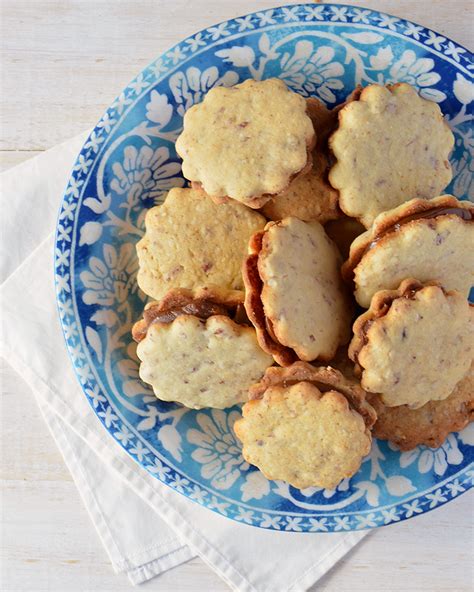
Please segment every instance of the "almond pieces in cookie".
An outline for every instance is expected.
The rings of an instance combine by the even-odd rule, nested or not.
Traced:
[[[381,289],[396,289],[405,278],[413,277],[421,281],[439,281],[445,288],[457,290],[467,297],[474,282],[474,206],[471,202],[458,200],[449,194],[429,200],[414,199],[392,210],[379,214],[371,228],[355,239],[351,246],[349,257],[342,269],[343,276],[348,281],[354,283],[354,295],[359,304],[367,308],[374,294]]]
[[[340,191],[340,208],[349,216],[357,218],[367,227],[371,225],[375,217],[385,210],[391,209],[412,198],[428,199],[440,194],[452,179],[452,172],[448,157],[454,145],[454,136],[445,121],[438,105],[419,96],[413,87],[404,82],[386,87],[372,84],[362,90],[358,99],[349,102],[339,113],[339,128],[330,139],[330,146],[337,161],[330,171],[329,178],[331,185]]]
[[[228,289],[242,289],[241,265],[250,235],[265,226],[265,219],[259,214],[236,202],[219,205],[215,203],[201,190],[173,188],[168,194],[164,203],[149,210],[145,217],[146,233],[136,246],[139,261],[138,284],[142,291],[158,301],[172,287],[192,288],[196,286],[213,285]]]
[[[133,334],[138,343],[137,354],[141,361],[139,373],[142,380],[151,385],[157,398],[164,401],[173,401],[194,409],[209,407],[222,409],[247,400],[249,387],[262,376],[264,372],[272,363],[272,358],[259,347],[254,330],[239,313],[243,294],[236,292],[225,294],[223,290],[203,289],[193,291],[178,289],[169,291],[161,303],[152,303],[146,307],[143,320],[134,325]]]
[[[283,81],[276,79],[270,79],[263,81],[248,80],[231,88],[215,87],[209,91],[202,102],[190,108],[184,116],[184,128],[176,143],[176,150],[183,160],[183,173],[186,178],[203,188],[205,192],[217,201],[232,198],[252,208],[259,208],[275,195],[285,190],[297,175],[308,170],[311,165],[311,151],[315,142],[315,136],[304,98],[289,90]]]
[[[258,467],[268,479],[280,479],[299,489],[314,486],[332,489],[344,478],[352,476],[359,468],[363,458],[370,451],[371,443],[370,427],[375,419],[375,414],[371,406],[365,402],[365,395],[359,387],[349,385],[339,372],[331,368],[317,368],[302,362],[298,362],[290,368],[270,368],[261,383],[252,388],[253,396],[258,390],[258,397],[245,404],[243,408],[243,417],[234,424],[236,434],[243,444],[243,457],[250,463]],[[351,396],[344,394],[349,387]]]
[[[429,402],[446,399],[453,391],[456,385],[466,375],[474,356],[474,309],[462,294],[455,291],[448,291],[436,284],[425,285],[415,280],[405,280],[396,291],[382,291],[375,294],[369,310],[358,318],[354,324],[354,336],[349,347],[349,357],[360,366],[361,384],[366,391],[378,393],[387,407],[407,405],[414,410]]]
[[[318,222],[304,222],[291,216],[279,222],[269,222],[263,231],[253,236],[250,242],[250,254],[244,263],[243,274],[246,292],[245,307],[249,318],[256,328],[259,341],[262,348],[272,354],[278,363],[285,366],[297,360],[311,361],[318,358],[326,361],[330,360],[339,345],[349,340],[352,308],[340,275],[340,254]]]

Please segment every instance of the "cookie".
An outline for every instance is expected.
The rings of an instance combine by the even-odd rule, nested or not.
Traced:
[[[368,228],[381,212],[391,209],[412,198],[431,198],[437,196],[451,182],[452,172],[448,157],[454,145],[454,136],[445,121],[438,105],[419,96],[414,88],[404,82],[387,87],[371,85],[363,89],[357,100],[350,101],[339,113],[339,126],[329,140],[330,147],[337,161],[331,169],[329,175],[330,184],[340,192],[339,205],[347,215],[357,218]]]
[[[345,280],[354,282],[356,300],[362,306],[367,308],[373,295],[379,290],[397,288],[402,280],[412,276],[420,281],[439,281],[445,288],[458,290],[466,296],[474,282],[474,206],[471,202],[460,201],[448,194],[431,200],[414,199],[392,210],[379,215],[370,229],[356,239],[351,246],[349,258],[341,269]]]
[[[457,384],[453,392],[445,399],[441,401],[432,401],[415,410],[411,409],[406,405],[395,407],[386,407],[377,395],[369,394],[368,399],[375,409],[378,417],[373,429],[373,435],[380,439],[392,441],[401,451],[408,451],[420,445],[424,445],[434,448],[440,447],[450,433],[461,431],[467,424],[474,420],[474,365],[472,365],[467,375]]]
[[[349,357],[360,367],[362,388],[369,392],[380,393],[383,402],[388,408],[406,404],[412,409],[417,409],[429,402],[446,399],[468,370],[474,357],[474,309],[460,292],[446,290],[438,284],[422,284],[414,279],[404,280],[397,290],[377,292],[372,299],[370,309],[356,320],[353,327],[354,335],[349,348]]]
[[[261,382],[251,388],[254,398],[243,406],[243,417],[234,424],[235,433],[242,442],[244,458],[251,464],[256,465],[269,480],[281,479],[300,489],[313,486],[334,489],[342,479],[349,477],[357,472],[364,456],[369,453],[371,445],[370,427],[375,420],[374,410],[365,400],[365,395],[362,389],[349,384],[339,372],[331,368],[316,368],[304,362],[298,362],[288,368],[269,368]]]
[[[316,99],[310,98],[307,102],[307,110],[313,124],[317,140],[316,145],[312,153],[312,167],[309,172],[304,175],[300,175],[290,184],[288,188],[262,207],[262,212],[269,220],[279,220],[289,216],[294,216],[305,221],[315,220],[324,223],[329,220],[336,219],[341,215],[338,205],[338,192],[328,183],[329,157],[327,142],[329,135],[335,130],[337,123],[337,109],[328,110],[322,102]]]
[[[264,227],[265,219],[259,214],[236,202],[218,205],[201,191],[189,189],[174,188],[168,194],[164,203],[149,210],[145,217],[146,233],[137,245],[139,268],[137,279],[139,287],[148,295],[158,300],[171,288],[176,287],[191,288],[204,285],[215,285],[229,289],[242,289],[241,266],[246,250],[249,237],[256,231]]]
[[[185,114],[183,131],[176,141],[176,151],[183,160],[182,168],[184,176],[195,184],[199,184],[205,192],[218,201],[230,197],[252,208],[262,207],[271,197],[287,189],[291,181],[299,174],[307,171],[311,166],[311,151],[315,142],[314,130],[306,109],[306,100],[289,90],[283,82],[276,78],[263,81],[248,80],[231,88],[215,87],[208,92],[202,103],[193,106]]]
[[[290,217],[278,222],[269,222],[262,231],[253,235],[249,246],[250,254],[244,262],[243,275],[246,292],[245,307],[249,318],[255,327],[261,347],[274,356],[275,361],[284,367],[297,360],[311,361],[318,358],[325,361],[330,360],[339,345],[349,340],[352,308],[340,276],[340,254],[318,222],[304,222],[296,218]]]
[[[137,355],[141,362],[139,372],[141,380],[151,385],[157,398],[164,401],[173,401],[194,409],[209,407],[225,408],[247,400],[249,386],[262,376],[266,368],[272,364],[272,357],[262,351],[257,342],[255,331],[241,314],[242,293],[232,292],[227,294],[221,289],[202,289],[194,290],[172,289],[160,303],[151,303],[145,308],[144,319],[135,324],[132,333],[138,342]]]

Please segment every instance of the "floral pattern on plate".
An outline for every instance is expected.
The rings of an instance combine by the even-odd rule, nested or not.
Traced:
[[[472,55],[464,48],[437,33],[400,18],[350,6],[301,4],[254,13],[210,27],[177,44],[138,75],[113,103],[92,132],[76,161],[62,204],[58,220],[55,251],[56,288],[59,312],[70,356],[86,397],[106,429],[134,459],[155,477],[192,500],[233,519],[267,529],[302,532],[326,532],[365,529],[404,520],[433,509],[473,487],[473,425],[459,434],[452,434],[438,450],[421,447],[405,454],[377,440],[358,473],[331,491],[311,488],[300,491],[282,482],[271,482],[244,461],[232,427],[239,409],[190,411],[173,404],[158,402],[149,388],[138,379],[138,362],[130,334],[131,325],[141,314],[145,299],[136,286],[137,263],[133,244],[142,236],[145,209],[162,202],[169,188],[185,186],[173,143],[181,130],[183,113],[215,85],[232,85],[249,77],[260,79],[277,76],[302,96],[316,96],[331,106],[339,103],[358,84],[405,81],[415,86],[423,97],[439,103],[457,139],[451,160],[455,176],[448,190],[461,198],[474,198],[472,110],[474,95]]]

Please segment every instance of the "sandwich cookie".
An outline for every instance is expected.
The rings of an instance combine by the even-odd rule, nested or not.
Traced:
[[[339,372],[330,367],[316,368],[304,362],[297,362],[286,368],[269,368],[261,381],[250,389],[251,400],[243,406],[243,417],[234,424],[235,433],[242,442],[244,458],[251,464],[257,466],[268,479],[280,479],[301,490],[312,486],[334,489],[342,479],[349,477],[356,473],[364,457],[369,453],[371,445],[371,428],[376,418],[373,408],[365,401],[365,393],[361,388],[349,381]]]
[[[307,112],[312,121],[317,139],[315,147],[312,152],[312,167],[306,174],[298,176],[295,180],[291,182],[288,188],[264,205],[262,212],[269,220],[279,220],[289,216],[294,216],[305,221],[317,220],[322,223],[338,218],[341,214],[338,205],[338,192],[328,183],[329,160],[328,137],[337,128],[337,109],[330,110],[320,101],[310,97],[307,101]]]
[[[370,229],[355,239],[350,249],[350,254],[342,269],[343,276],[348,282],[353,281],[356,301],[367,309],[374,294],[379,290],[397,288],[402,280],[413,277],[421,281],[438,281],[449,290],[459,290],[466,298],[474,281],[474,206],[471,202],[461,201],[450,195],[445,195],[429,200],[414,199],[392,210],[379,215]]]
[[[445,399],[441,401],[431,401],[417,409],[411,409],[406,405],[390,407],[385,406],[379,396],[368,393],[368,399],[376,411],[377,415],[377,420],[373,428],[373,435],[377,438],[392,441],[401,451],[408,451],[420,445],[439,448],[451,432],[459,432],[474,419],[474,366],[472,365],[467,374],[456,386],[451,394]]]
[[[269,222],[263,231],[256,233],[250,240],[249,249],[250,253],[243,265],[243,275],[246,292],[245,307],[249,318],[256,328],[259,342],[263,349],[272,354],[277,363],[286,366],[299,359],[306,361],[320,359],[329,362],[339,345],[349,340],[352,308],[340,276],[341,255],[318,222],[304,222],[292,216],[278,222]]]
[[[349,216],[357,218],[367,227],[371,225],[375,217],[384,211],[391,209],[412,198],[431,198],[439,195],[452,179],[452,172],[448,157],[454,145],[454,136],[445,121],[438,105],[419,96],[414,88],[404,82],[387,87],[371,85],[363,89],[358,98],[349,102],[339,111],[339,126],[329,140],[330,147],[337,161],[331,169],[329,179],[332,186],[340,191],[339,206]]]
[[[354,335],[349,348],[349,356],[357,364],[361,374],[361,386],[368,392],[379,393],[385,406],[390,407],[407,405],[412,409],[417,409],[429,402],[446,399],[453,391],[456,385],[466,375],[474,356],[474,309],[462,294],[455,291],[449,291],[437,284],[422,284],[415,280],[410,279],[402,282],[398,290],[377,292],[372,299],[370,309],[356,320],[353,327]]]
[[[242,304],[243,296],[242,292],[203,288],[195,290],[177,289],[170,290],[159,303],[149,303],[145,309],[143,318],[133,326],[132,335],[138,343],[137,354],[141,362],[139,373],[142,380],[151,385],[157,398],[164,401],[173,401],[194,409],[209,407],[225,408],[247,400],[249,386],[262,377],[265,369],[273,363],[272,357],[259,348],[254,329],[248,323]]]
[[[236,202],[217,205],[202,191],[183,188],[174,188],[168,194],[164,203],[149,210],[145,217],[146,233],[137,245],[139,268],[137,279],[139,287],[149,296],[158,300],[172,287],[192,288],[196,286],[205,286],[214,285],[229,289],[242,289],[241,264],[246,252],[247,244],[250,236],[265,225],[265,219],[259,214]]]
[[[231,198],[253,208],[260,208],[275,195],[287,189],[293,179],[309,170],[311,166],[311,152],[315,142],[315,135],[312,123],[307,113],[307,106],[304,98],[289,90],[283,81],[276,79],[262,81],[248,80],[231,88],[215,87],[208,92],[201,103],[193,106],[185,113],[182,132],[176,143],[176,151],[183,160],[182,168],[184,176],[218,202]]]

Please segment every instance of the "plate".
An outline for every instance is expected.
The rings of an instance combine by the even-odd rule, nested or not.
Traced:
[[[270,482],[244,461],[232,427],[240,409],[193,411],[157,401],[148,387],[138,380],[138,364],[130,333],[131,323],[140,317],[145,297],[137,290],[135,244],[142,234],[145,209],[161,203],[170,187],[185,185],[173,144],[181,130],[183,113],[213,86],[234,84],[248,78],[279,77],[303,97],[316,96],[331,106],[341,102],[356,85],[405,81],[413,85],[423,97],[438,102],[457,138],[453,155],[454,179],[448,190],[462,199],[472,195],[472,55],[464,48],[441,35],[409,21],[378,12],[344,5],[314,3],[286,6],[251,14],[209,27],[179,43],[141,72],[121,93],[95,127],[78,156],[59,213],[55,249],[57,302],[67,347],[85,396],[110,435],[143,467],[162,482],[197,503],[230,518],[261,528],[302,532],[326,532],[365,529],[404,520],[439,507],[473,486],[474,424],[459,434],[451,434],[441,448],[435,450],[422,446],[404,454],[377,440],[357,475],[340,483],[336,490],[307,489],[300,491],[282,482]]]

